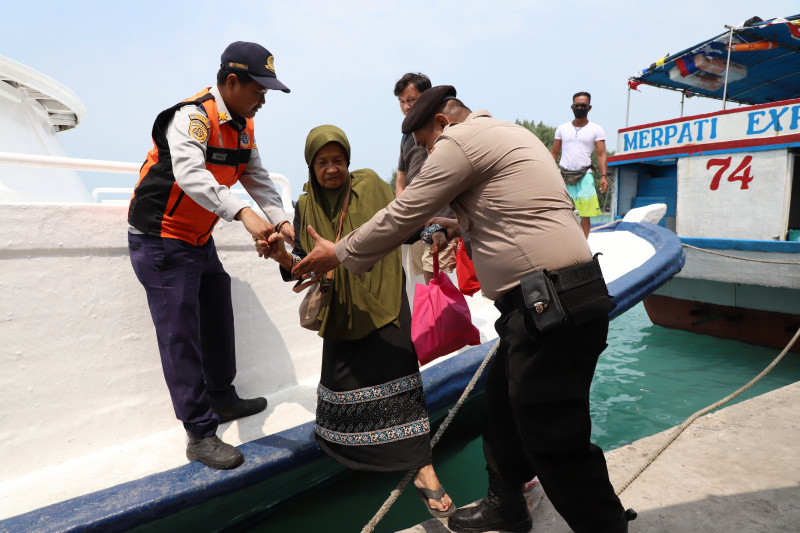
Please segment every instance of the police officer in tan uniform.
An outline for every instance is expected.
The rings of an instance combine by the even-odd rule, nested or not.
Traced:
[[[471,112],[457,98],[453,86],[438,86],[424,92],[403,122],[403,133],[413,133],[417,143],[431,151],[426,164],[403,195],[335,245],[315,235],[315,249],[293,270],[298,274],[327,272],[341,263],[353,273],[365,272],[448,202],[458,218],[458,224],[445,229],[448,241],[464,231],[472,239],[472,257],[482,290],[502,312],[496,326],[501,341],[488,373],[486,387],[489,415],[484,433],[484,446],[490,489],[478,506],[460,510],[449,519],[448,525],[455,532],[528,531],[532,523],[523,495],[523,483],[537,475],[552,503],[576,533],[627,533],[627,523],[636,513],[624,510],[610,482],[602,450],[590,442],[589,389],[598,358],[606,346],[609,312],[613,307],[601,273],[573,213],[573,205],[550,153],[534,135],[519,125],[494,119],[488,111]],[[522,286],[533,283],[552,288],[565,312],[561,315],[550,313],[558,308],[552,298],[546,308],[538,291],[523,291]],[[543,324],[540,316],[562,318]],[[535,292],[539,301],[529,301]]]

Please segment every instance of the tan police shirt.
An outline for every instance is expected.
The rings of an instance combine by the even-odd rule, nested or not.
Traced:
[[[591,252],[573,211],[573,206],[555,162],[550,153],[537,137],[521,126],[494,119],[487,110],[471,113],[464,122],[449,124],[438,138],[424,166],[402,196],[374,215],[372,219],[335,245],[336,256],[347,269],[357,274],[364,272],[404,241],[447,203],[457,215],[462,233],[466,232],[472,238],[472,257],[479,282],[486,296],[494,300],[517,285],[524,275],[539,269],[557,270],[592,260]]]

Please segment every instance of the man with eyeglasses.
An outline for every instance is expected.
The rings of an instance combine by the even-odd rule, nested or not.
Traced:
[[[401,140],[400,157],[398,163],[396,185],[396,197],[400,197],[405,189],[424,165],[429,152],[423,147],[417,145],[412,135],[404,134]],[[429,77],[421,73],[406,73],[395,83],[394,94],[398,99],[403,117],[407,116],[412,107],[424,91],[432,87]],[[410,275],[415,276],[422,275],[427,285],[433,277],[433,259],[431,250],[422,240],[411,243],[408,253]],[[439,270],[448,273],[453,271],[456,265],[456,259],[457,241],[452,241],[438,251]],[[449,207],[445,207],[436,216],[454,220],[455,216]]]
[[[608,190],[607,171],[607,159],[604,130],[598,124],[590,122],[587,116],[591,108],[591,95],[587,92],[578,92],[573,97],[572,111],[575,117],[572,121],[561,125],[556,129],[555,138],[551,152],[554,159],[561,155],[559,166],[569,194],[578,212],[582,229],[588,240],[591,224],[590,217],[602,215],[598,200],[594,177],[595,171],[591,162],[592,151],[596,149],[598,164],[601,175],[599,186],[600,193],[604,193]]]

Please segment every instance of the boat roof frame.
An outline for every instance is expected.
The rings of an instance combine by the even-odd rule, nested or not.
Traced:
[[[800,25],[800,14],[788,17],[772,19],[738,27],[725,26],[728,31],[671,55],[667,55],[628,79],[628,89],[635,89],[640,83],[681,93],[685,96],[700,96],[723,101],[723,107],[728,102],[750,105],[762,103],[767,103],[800,97]],[[771,63],[790,71],[780,76],[774,77],[770,70],[779,70],[767,68],[766,77],[755,76],[756,85],[749,84],[739,89],[737,82],[726,80],[722,88],[712,91],[690,86],[671,80],[667,73],[678,59],[706,51],[719,51],[720,43],[730,42],[734,37],[740,42],[747,42],[743,37],[759,42],[766,41],[774,42],[777,46],[775,49],[741,53],[748,54],[760,54],[756,56],[736,56],[732,62],[743,62],[744,66],[764,68],[760,65]],[[798,76],[798,83],[782,85],[779,89],[775,82]],[[795,26],[797,30],[782,31],[784,23]],[[789,94],[782,88],[787,86],[796,87],[793,94]],[[732,86],[739,91],[729,94]],[[787,58],[792,59],[790,69],[787,63]],[[752,58],[756,58],[759,62],[751,62]],[[728,52],[728,62],[732,61]]]

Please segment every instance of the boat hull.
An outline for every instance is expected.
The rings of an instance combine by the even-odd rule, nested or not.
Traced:
[[[100,530],[108,532],[123,531],[165,531],[184,528],[188,520],[204,530],[219,530],[266,511],[317,485],[344,473],[345,469],[323,454],[314,437],[314,422],[308,422],[296,427],[238,445],[245,457],[244,465],[232,470],[212,470],[195,461],[170,470],[48,506],[0,521],[0,532],[51,532]],[[432,425],[439,423],[446,417],[449,408],[459,397],[494,344],[490,342],[468,350],[423,370],[422,375]],[[470,422],[473,433],[482,429],[485,379],[485,372],[476,384],[469,402],[464,404],[461,418]],[[455,434],[464,434],[464,427],[455,429]]]
[[[218,528],[263,512],[344,472],[317,447],[313,431],[314,391],[319,369],[320,338],[296,325],[297,296],[283,290],[276,267],[253,259],[252,247],[239,227],[223,224],[215,233],[216,246],[232,278],[237,320],[237,391],[246,396],[266,395],[271,401],[266,413],[220,426],[221,438],[238,446],[245,456],[245,464],[231,471],[210,470],[197,463],[182,464],[185,444],[179,422],[170,411],[146,302],[127,258],[124,207],[93,205],[14,205],[0,208],[8,224],[0,227],[0,272],[4,287],[0,297],[14,313],[5,318],[2,338],[8,355],[0,363],[0,382],[5,387],[8,410],[17,413],[0,435],[15,471],[4,472],[0,492],[6,506],[0,517],[0,531],[75,531],[91,529],[118,531],[172,524],[179,514]],[[684,254],[674,234],[651,224],[621,222],[597,232],[589,243],[598,252],[617,306],[612,317],[637,303],[680,269]],[[474,322],[480,325],[486,344],[438,359],[421,370],[432,424],[455,402],[494,343],[491,336],[498,311],[478,293],[470,299]],[[486,417],[476,412],[458,415],[475,431]],[[29,239],[24,230],[31,224],[52,237],[44,242]],[[481,379],[474,390],[478,397],[484,385]],[[254,505],[250,493],[261,494]],[[52,357],[69,353],[73,358]]]
[[[654,324],[664,327],[674,329],[778,349],[784,349],[800,326],[800,318],[796,315],[739,307],[727,306],[704,302],[684,300],[657,295],[652,295],[644,300],[644,305],[650,319]],[[796,343],[790,350],[800,354],[800,344]]]
[[[610,318],[616,318],[651,294],[681,271],[686,259],[679,238],[673,232],[648,222],[633,223],[622,220],[590,234],[589,244],[594,254],[600,253],[599,259],[610,294],[617,307],[609,313]]]
[[[645,308],[652,322],[659,326],[780,349],[786,345],[800,326],[800,242],[787,242],[682,238],[682,243],[687,246],[685,267],[679,274],[644,300]],[[800,354],[800,344],[792,349]]]

